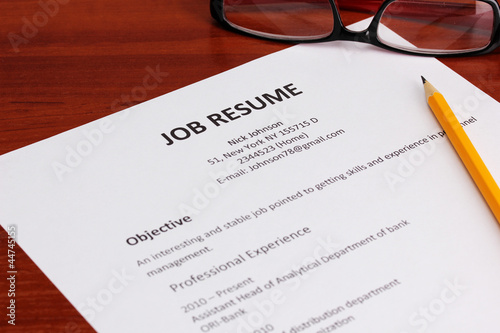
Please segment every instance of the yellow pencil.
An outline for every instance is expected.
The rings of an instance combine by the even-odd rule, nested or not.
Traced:
[[[497,220],[500,224],[500,189],[484,163],[453,112],[441,93],[440,93],[422,76],[427,101],[431,109],[438,120],[461,159],[483,196]]]

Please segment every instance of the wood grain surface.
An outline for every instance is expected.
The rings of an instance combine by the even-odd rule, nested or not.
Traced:
[[[117,111],[161,95],[222,72],[267,54],[284,49],[291,45],[245,37],[222,29],[210,17],[208,0],[104,0],[2,0],[0,4],[0,36],[2,40],[0,58],[0,155],[92,121]],[[93,332],[92,328],[20,248],[16,246],[16,326],[7,325],[6,313],[8,285],[7,276],[7,233],[0,227],[0,309],[0,332]],[[483,56],[442,59],[444,63],[500,102],[500,48],[492,54]],[[342,12],[345,25],[364,18],[365,14]],[[144,78],[152,72],[159,73],[155,84],[144,85]],[[23,230],[18,230],[18,237],[22,238]]]

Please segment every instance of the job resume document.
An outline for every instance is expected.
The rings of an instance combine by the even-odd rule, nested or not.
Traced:
[[[19,245],[98,332],[260,333],[393,332],[494,332],[500,325],[500,230],[497,222],[426,103],[420,76],[424,76],[444,94],[496,180],[500,180],[500,104],[436,60],[397,54],[360,44],[338,42],[293,47],[0,157],[0,219],[3,227],[17,226]]]

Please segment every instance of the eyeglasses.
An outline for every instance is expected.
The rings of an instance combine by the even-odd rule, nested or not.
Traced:
[[[382,48],[405,53],[435,56],[458,55],[478,55],[490,52],[500,45],[500,12],[498,3],[494,0],[390,0],[383,2],[366,30],[359,32],[348,30],[342,23],[336,2],[332,0],[211,0],[210,4],[212,16],[225,27],[242,33],[267,39],[294,42],[320,42],[338,40],[358,41],[371,44]],[[356,0],[350,1],[355,4]]]

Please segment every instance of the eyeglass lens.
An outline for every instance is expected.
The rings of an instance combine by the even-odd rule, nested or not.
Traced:
[[[329,0],[224,0],[224,14],[228,22],[236,28],[265,37],[295,40],[319,39],[329,36],[333,30],[334,22],[331,6]]]
[[[378,40],[382,43],[400,49],[423,53],[428,52],[450,53],[482,49],[490,43],[494,27],[494,9],[490,4],[475,0],[396,0],[387,6],[381,16],[377,34]],[[334,26],[333,10],[328,0],[224,0],[224,14],[228,23],[238,29],[264,37],[292,40],[314,40],[324,38],[332,33]]]
[[[377,33],[379,40],[383,43],[398,48],[413,51],[451,53],[458,51],[469,51],[481,49],[487,46],[491,40],[493,31],[494,13],[493,7],[487,3],[473,0],[397,0],[389,5],[384,11],[381,17]]]

